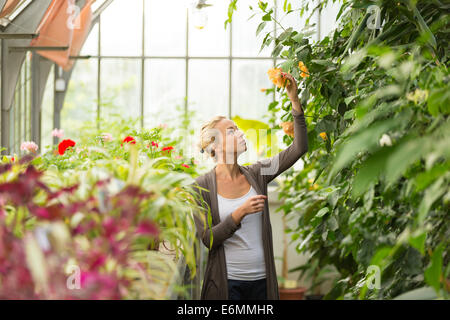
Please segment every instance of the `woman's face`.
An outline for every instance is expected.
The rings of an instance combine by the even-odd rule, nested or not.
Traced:
[[[215,128],[220,131],[220,136],[218,143],[215,148],[216,153],[221,153],[225,154],[236,153],[239,155],[247,150],[247,147],[243,132],[239,130],[235,123],[231,120],[228,119],[224,119],[216,124]]]

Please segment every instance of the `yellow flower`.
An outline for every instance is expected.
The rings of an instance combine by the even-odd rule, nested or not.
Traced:
[[[406,96],[407,99],[414,102],[416,104],[422,103],[423,102],[428,99],[429,92],[426,90],[416,89],[414,93],[412,92],[408,93]]]
[[[318,185],[316,184],[315,184],[311,186],[310,185],[309,190],[314,190],[318,189]]]
[[[294,137],[294,129],[293,122],[291,121],[287,122],[282,122],[281,125],[285,134],[290,135],[288,136]]]
[[[303,78],[311,76],[309,75],[309,71],[308,69],[302,61],[299,61],[299,62],[298,66],[301,71],[300,76]]]
[[[323,140],[327,140],[328,139],[327,136],[326,132],[322,132],[319,134]]]
[[[313,183],[314,181],[314,179],[310,178],[312,179],[308,179],[308,183]]]
[[[267,72],[271,81],[279,88],[289,84],[289,80],[286,79],[282,77],[282,69],[280,68],[270,68]]]
[[[266,92],[267,89],[263,88],[261,88],[260,91],[262,92]]]

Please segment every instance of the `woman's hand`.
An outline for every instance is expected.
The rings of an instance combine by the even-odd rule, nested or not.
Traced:
[[[297,112],[302,113],[303,111],[302,112],[300,101],[298,95],[298,88],[297,83],[295,79],[291,74],[283,72],[281,72],[283,79],[288,79],[290,83],[286,85],[286,91],[288,96],[292,103],[292,106]]]
[[[250,214],[258,212],[263,210],[264,209],[265,201],[268,197],[265,195],[257,195],[249,198],[242,205],[243,210],[246,214]]]
[[[291,102],[295,103],[299,102],[298,93],[298,88],[297,83],[295,79],[291,74],[283,72],[281,72],[281,76],[286,80],[287,78],[289,81],[289,82],[286,86],[286,91],[288,96],[291,101]]]
[[[262,211],[264,208],[265,202],[268,196],[264,195],[257,195],[249,198],[236,210],[232,213],[232,217],[235,223],[239,224],[244,217],[248,214],[251,214]]]

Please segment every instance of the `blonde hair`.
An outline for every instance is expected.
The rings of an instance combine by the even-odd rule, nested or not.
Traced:
[[[215,152],[212,148],[212,142],[215,141],[215,137],[211,129],[213,129],[217,123],[224,119],[228,119],[224,116],[216,116],[211,119],[202,125],[200,133],[200,140],[198,144],[199,148],[202,153],[205,151],[211,155],[211,157],[215,157]]]

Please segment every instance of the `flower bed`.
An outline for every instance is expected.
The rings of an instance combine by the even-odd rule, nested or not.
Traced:
[[[176,259],[182,255],[194,278],[196,269],[194,249],[197,245],[193,216],[196,204],[182,187],[192,182],[191,176],[196,174],[196,165],[193,159],[184,159],[182,151],[162,136],[162,130],[160,126],[149,131],[131,132],[129,136],[117,137],[110,133],[100,133],[83,140],[91,143],[78,143],[75,139],[63,138],[64,133],[59,129],[53,132],[62,142],[42,155],[36,155],[37,147],[34,143],[26,142],[22,149],[29,153],[22,157],[4,157],[0,169],[0,298],[35,299],[160,299],[165,297],[160,292],[168,285],[167,269],[176,272],[176,260],[162,257],[157,251],[148,251],[156,241],[163,241],[172,247]]]

